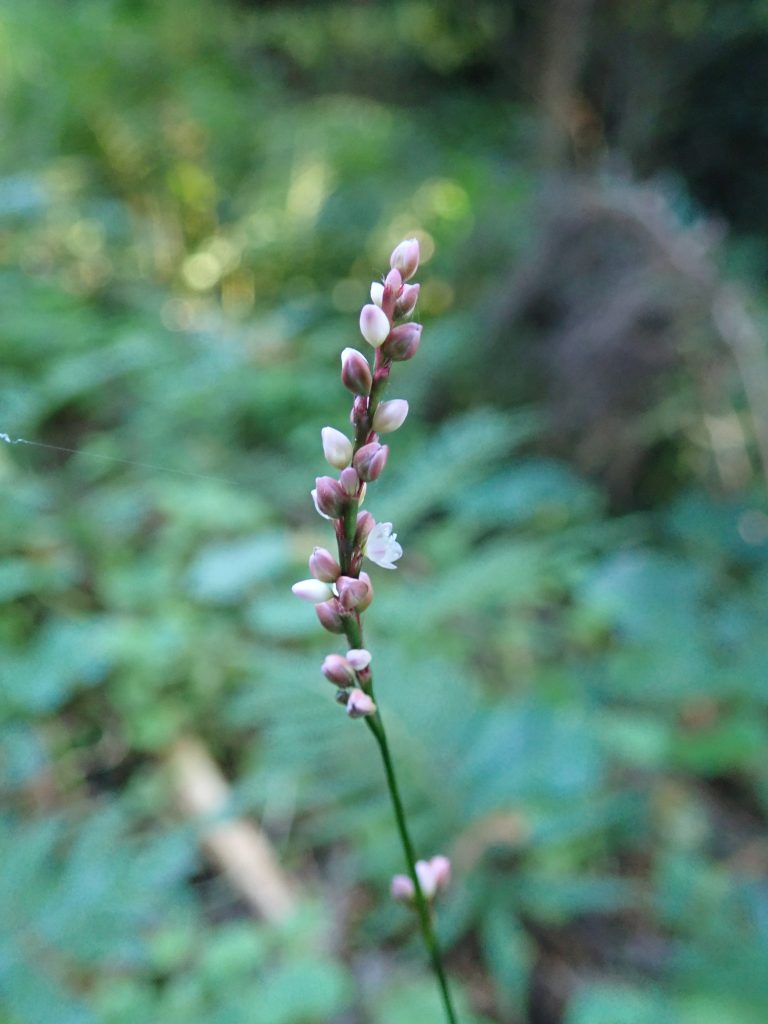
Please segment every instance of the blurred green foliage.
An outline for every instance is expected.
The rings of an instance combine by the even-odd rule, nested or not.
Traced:
[[[441,1019],[406,913],[385,900],[389,876],[402,867],[379,768],[364,729],[342,719],[317,668],[330,643],[289,590],[313,544],[329,541],[308,500],[312,477],[323,472],[318,429],[345,417],[347,399],[337,380],[339,348],[356,342],[356,313],[392,244],[417,227],[424,241],[422,350],[392,384],[413,405],[369,508],[395,523],[407,553],[398,574],[378,574],[368,640],[420,850],[451,854],[457,880],[438,917],[468,1021],[526,1021],[540,989],[560,989],[564,1024],[759,1024],[768,1006],[766,820],[768,517],[757,477],[727,495],[709,473],[653,508],[612,516],[601,488],[545,453],[540,405],[491,406],[484,395],[486,310],[529,245],[536,174],[529,152],[532,111],[466,85],[512,23],[503,5],[368,4],[241,8],[207,3],[37,0],[0,4],[0,114],[7,144],[0,151],[0,429],[57,448],[0,445],[0,680],[0,848],[0,1023],[9,1024],[423,1022]],[[175,738],[200,735],[233,782],[232,810],[261,819],[285,868],[303,882],[299,913],[281,926],[256,922],[198,852],[196,831],[174,807],[165,760]]]

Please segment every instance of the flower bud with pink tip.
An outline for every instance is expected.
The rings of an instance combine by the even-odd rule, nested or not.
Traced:
[[[346,652],[346,658],[349,663],[356,672],[361,672],[368,668],[372,659],[370,652],[363,648],[358,649],[351,649]]]
[[[354,540],[354,544],[356,548],[364,548],[366,541],[376,525],[374,517],[367,511],[362,511],[358,513],[356,524],[356,530]]]
[[[341,567],[331,553],[327,549],[319,547],[315,547],[312,554],[309,559],[309,567],[313,577],[318,580],[328,583],[334,583],[341,573]]]
[[[292,587],[293,593],[298,597],[308,602],[316,605],[327,600],[333,596],[333,592],[329,584],[317,579],[313,578],[296,582]]]
[[[346,707],[347,713],[349,717],[354,719],[371,716],[376,713],[376,705],[370,696],[359,689],[354,689],[350,692]]]
[[[376,481],[385,467],[389,452],[388,446],[382,445],[377,442],[371,442],[358,450],[354,457],[354,467],[361,480],[368,482]]]
[[[398,902],[408,904],[412,904],[415,898],[415,888],[411,878],[402,874],[397,874],[392,878],[390,886],[390,893],[392,898]]]
[[[341,358],[342,367],[341,374],[342,382],[346,388],[354,394],[366,396],[370,393],[372,382],[372,375],[370,366],[366,358],[357,350],[353,348],[346,348],[342,351]]]
[[[381,307],[386,316],[391,320],[393,316],[396,303],[402,289],[403,283],[400,272],[396,269],[391,269],[386,276],[384,282],[383,286]]]
[[[420,344],[422,331],[422,325],[414,323],[406,323],[394,328],[386,341],[382,346],[381,351],[388,358],[393,361],[405,361],[413,358]]]
[[[348,497],[342,487],[336,479],[328,476],[316,477],[316,487],[312,494],[316,508],[320,514],[327,518],[335,519],[342,516],[347,505]]]
[[[363,611],[367,609],[373,601],[374,593],[373,586],[369,574],[363,571],[359,575],[359,580],[365,583],[368,589],[366,598],[362,604],[358,606],[358,611]]]
[[[417,302],[420,290],[420,284],[404,285],[395,305],[394,316],[397,318],[408,316],[413,312]]]
[[[357,396],[354,401],[350,413],[350,421],[356,428],[366,421],[368,413],[368,402],[366,396]]]
[[[373,596],[372,588],[368,579],[340,576],[336,582],[339,601],[342,607],[348,611],[355,609],[362,612],[370,605]]]
[[[403,424],[408,414],[409,406],[407,400],[397,399],[379,403],[373,416],[373,430],[379,433],[393,432]]]
[[[353,448],[352,443],[343,433],[332,427],[326,426],[321,431],[322,442],[324,455],[329,464],[340,470],[348,466],[352,462]]]
[[[443,855],[436,855],[429,859],[429,865],[438,890],[443,891],[449,887],[451,878],[451,864],[449,859]]]
[[[339,483],[346,494],[353,497],[357,492],[359,488],[361,479],[356,470],[350,466],[340,472]]]
[[[416,271],[419,265],[420,253],[418,240],[414,238],[403,240],[393,251],[390,258],[390,266],[399,271],[405,281],[409,280]]]
[[[375,348],[379,347],[385,340],[389,334],[391,325],[389,319],[380,307],[374,304],[368,304],[362,307],[359,324],[361,333],[367,342]]]
[[[352,686],[356,682],[355,672],[352,666],[348,660],[342,656],[337,654],[330,654],[324,660],[321,669],[324,676],[331,682],[340,687],[345,688]]]
[[[334,597],[329,600],[315,605],[315,611],[320,622],[324,629],[334,634],[343,634],[345,631],[345,614],[337,598]]]
[[[421,891],[426,900],[430,900],[434,897],[437,891],[437,881],[429,862],[422,860],[418,860],[415,864],[415,868]]]
[[[387,274],[384,280],[383,288],[385,298],[388,293],[394,297],[399,294],[403,286],[403,279],[399,270],[393,267]]]

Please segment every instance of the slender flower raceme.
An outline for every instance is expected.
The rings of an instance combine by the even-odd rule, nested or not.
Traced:
[[[334,524],[338,555],[316,546],[308,559],[312,578],[295,583],[292,590],[299,597],[313,604],[320,624],[327,632],[346,637],[346,653],[328,653],[320,671],[337,689],[336,698],[351,719],[364,719],[379,748],[408,872],[393,878],[391,896],[414,908],[450,1024],[457,1022],[433,926],[432,905],[437,895],[449,885],[450,862],[442,855],[418,861],[408,827],[387,737],[373,688],[372,656],[363,643],[363,614],[375,600],[372,578],[362,570],[363,557],[381,568],[393,570],[404,552],[390,522],[376,522],[371,514],[360,509],[367,485],[374,483],[385,469],[391,448],[381,443],[380,434],[396,432],[405,422],[410,407],[403,399],[382,400],[393,363],[406,362],[418,354],[423,326],[408,319],[416,307],[420,285],[407,283],[418,270],[420,255],[417,238],[401,242],[391,253],[389,270],[381,281],[370,285],[370,303],[363,304],[358,322],[361,335],[374,351],[374,366],[358,349],[346,348],[341,353],[341,383],[355,396],[350,414],[351,436],[330,425],[320,430],[324,459],[339,475],[318,477],[311,493],[318,515]]]

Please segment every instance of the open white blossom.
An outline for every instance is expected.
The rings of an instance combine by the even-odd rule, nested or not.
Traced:
[[[382,568],[393,569],[397,568],[393,563],[402,556],[403,550],[401,546],[397,541],[397,535],[392,532],[392,523],[377,523],[367,538],[364,553],[366,557]]]

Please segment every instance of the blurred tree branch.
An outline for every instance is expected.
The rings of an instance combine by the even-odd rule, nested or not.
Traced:
[[[208,855],[226,877],[231,885],[261,917],[270,922],[282,920],[295,909],[297,898],[295,887],[283,870],[267,837],[254,823],[235,817],[224,817],[231,798],[231,788],[202,742],[194,737],[186,736],[178,739],[170,749],[167,760],[180,806],[189,817],[202,820],[201,842]]]

